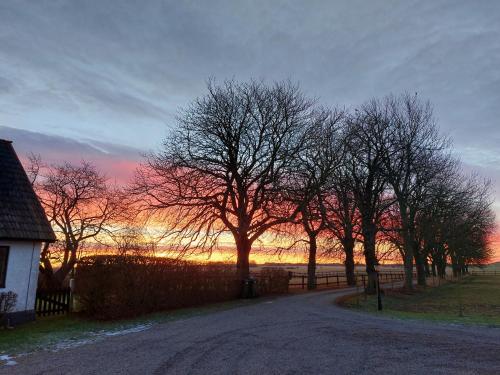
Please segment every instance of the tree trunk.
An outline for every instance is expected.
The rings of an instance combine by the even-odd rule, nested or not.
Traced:
[[[424,263],[425,275],[428,277],[432,276],[431,275],[430,267],[429,262],[427,258],[425,258]]]
[[[459,268],[458,265],[456,258],[452,256],[451,258],[452,268],[453,277],[458,277],[458,273]]]
[[[61,285],[57,279],[56,279],[52,270],[53,269],[48,269],[41,265],[40,263],[39,272],[40,270],[39,275],[38,286],[42,289],[48,289],[46,290],[56,289],[61,287]]]
[[[405,276],[404,285],[404,289],[408,291],[412,291],[413,289],[413,257],[411,253],[412,252],[405,251],[403,260],[404,264],[404,270]]]
[[[39,278],[38,283],[40,288],[49,290],[61,288],[66,275],[63,268],[67,266],[64,262],[61,266],[57,271],[54,271],[50,259],[50,255],[49,251],[50,247],[50,243],[44,243],[40,256],[39,273]]]
[[[424,262],[420,253],[418,250],[414,250],[414,255],[416,268],[417,276],[417,282],[419,286],[425,286],[426,284],[426,278]]]
[[[251,244],[248,238],[243,236],[236,239],[237,253],[237,268],[238,274],[240,279],[243,280],[248,278],[250,274],[249,261],[249,256],[251,249]]]
[[[67,277],[72,271],[73,270],[75,265],[76,265],[76,260],[72,259],[71,259],[65,264],[61,265],[61,266],[54,274],[54,278],[60,287],[62,287]]]
[[[442,278],[445,278],[446,276],[446,258],[444,255],[443,257],[439,257],[441,258],[437,261],[437,266],[438,276]]]
[[[307,286],[308,290],[316,289],[316,262],[317,246],[317,242],[316,235],[312,233],[309,233],[309,248],[308,267],[308,271]]]
[[[406,219],[402,217],[402,221],[403,241],[404,241],[403,248],[403,260],[405,277],[404,284],[404,289],[408,291],[413,291],[413,261],[414,257],[413,250],[413,239],[411,235],[408,230],[408,225]]]
[[[345,261],[345,269],[347,285],[352,286],[356,285],[355,269],[354,258],[354,239],[350,238],[344,238],[343,245],[346,258]]]
[[[375,266],[377,265],[376,252],[376,245],[375,241],[376,231],[375,225],[370,222],[365,222],[369,220],[364,220],[362,227],[363,235],[363,240],[364,252],[366,267],[366,272],[368,276],[368,281],[366,287],[366,292],[373,295],[376,291],[376,273]]]

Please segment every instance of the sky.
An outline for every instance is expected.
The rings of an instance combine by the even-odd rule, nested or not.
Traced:
[[[126,181],[144,153],[157,148],[169,129],[176,126],[175,116],[193,99],[205,93],[207,80],[212,78],[220,82],[226,79],[246,80],[253,78],[268,81],[287,79],[298,82],[306,94],[326,105],[351,108],[371,98],[393,93],[414,92],[432,102],[441,131],[453,139],[455,152],[462,160],[465,168],[492,180],[495,188],[495,208],[500,219],[500,1],[388,1],[183,1],[16,1],[2,0],[0,7],[0,138],[12,139],[21,158],[31,152],[39,153],[47,162],[91,160],[118,181]],[[500,261],[500,246],[496,257]]]

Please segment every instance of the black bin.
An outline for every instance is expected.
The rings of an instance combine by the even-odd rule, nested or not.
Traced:
[[[242,291],[242,298],[253,298],[257,297],[257,280],[253,278],[248,278],[243,280]]]

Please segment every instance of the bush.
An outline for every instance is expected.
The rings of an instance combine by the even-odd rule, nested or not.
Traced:
[[[267,268],[261,270],[260,273],[256,274],[258,293],[260,295],[288,293],[289,284],[289,272],[281,268]]]
[[[4,292],[0,293],[0,326],[4,326],[8,323],[5,318],[6,318],[7,313],[8,313],[13,310],[17,302],[17,294],[11,291],[7,291],[9,292]]]
[[[75,277],[75,293],[82,310],[92,317],[99,319],[111,319],[131,317],[146,313],[177,308],[194,306],[210,303],[231,300],[239,297],[241,290],[241,283],[237,276],[234,266],[224,265],[199,264],[191,262],[162,258],[131,256],[93,256],[82,259],[78,265]]]

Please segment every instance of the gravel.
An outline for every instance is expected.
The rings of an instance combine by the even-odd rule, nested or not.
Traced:
[[[17,365],[0,367],[0,374],[251,374],[500,374],[500,329],[402,320],[374,316],[341,308],[334,304],[335,298],[353,291],[346,290],[310,293],[264,300],[255,304],[153,326],[145,331],[107,338],[101,341],[56,352],[38,352],[16,358]]]

